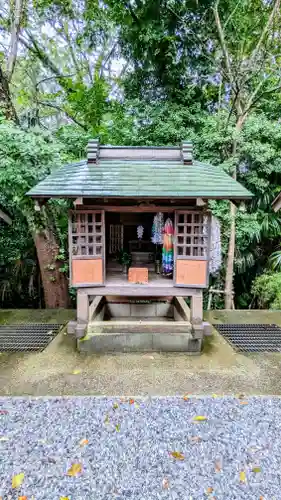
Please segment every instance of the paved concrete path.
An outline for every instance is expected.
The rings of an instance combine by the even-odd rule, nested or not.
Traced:
[[[201,500],[205,499],[222,500],[279,500],[281,488],[281,450],[280,446],[281,424],[281,399],[256,397],[245,399],[234,397],[180,397],[174,398],[78,398],[0,398],[0,496],[5,499],[52,500],[123,500],[186,499]]]

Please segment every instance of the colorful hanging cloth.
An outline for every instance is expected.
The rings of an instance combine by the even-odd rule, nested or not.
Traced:
[[[164,243],[163,242],[163,237],[164,221],[164,217],[163,213],[159,212],[154,217],[152,229],[152,239],[151,237],[152,242],[156,245]]]
[[[174,230],[172,219],[168,218],[165,223],[163,231],[163,238],[162,261],[162,270],[163,274],[169,274],[173,273],[174,263],[173,240]]]

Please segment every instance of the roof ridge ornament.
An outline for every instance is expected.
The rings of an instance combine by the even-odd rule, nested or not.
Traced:
[[[186,165],[192,165],[193,163],[193,145],[191,141],[182,141],[182,145],[181,146],[183,163]]]
[[[97,138],[98,139],[93,139],[89,140],[87,147],[87,159],[88,163],[92,164],[96,164],[98,160],[99,154],[99,139]]]

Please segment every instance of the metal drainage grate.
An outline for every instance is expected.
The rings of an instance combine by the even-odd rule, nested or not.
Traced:
[[[274,324],[214,324],[214,326],[219,332],[231,345],[236,350],[244,352],[281,352],[281,328]]]
[[[54,338],[56,336],[63,325],[61,324],[18,324],[12,325],[0,326],[0,352],[8,352],[43,351]]]

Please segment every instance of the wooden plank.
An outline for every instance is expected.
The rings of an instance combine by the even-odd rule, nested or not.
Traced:
[[[160,212],[165,212],[172,213],[177,210],[189,210],[189,206],[175,206],[171,205],[165,206],[158,205],[148,204],[144,206],[137,205],[127,206],[118,205],[114,206],[103,204],[105,205],[93,205],[92,208],[88,205],[81,206],[77,206],[77,212],[81,210],[86,211],[91,214],[93,210],[104,210],[107,212],[119,212],[148,213],[152,213],[162,211]],[[190,208],[193,209],[192,205]]]
[[[131,286],[118,285],[100,286],[90,286],[86,283],[82,283],[77,286],[82,293],[90,295],[124,296],[129,297],[155,297],[178,296],[188,297],[197,296],[201,291],[199,287],[195,288],[181,287],[163,287],[139,285]]]
[[[93,300],[89,306],[89,321],[92,321],[97,315],[100,309],[102,300],[103,300],[103,296],[101,295],[99,296],[95,296]]]
[[[174,305],[181,317],[186,321],[190,321],[191,316],[191,312],[190,309],[183,298],[182,297],[178,297],[176,296],[174,301]]]

